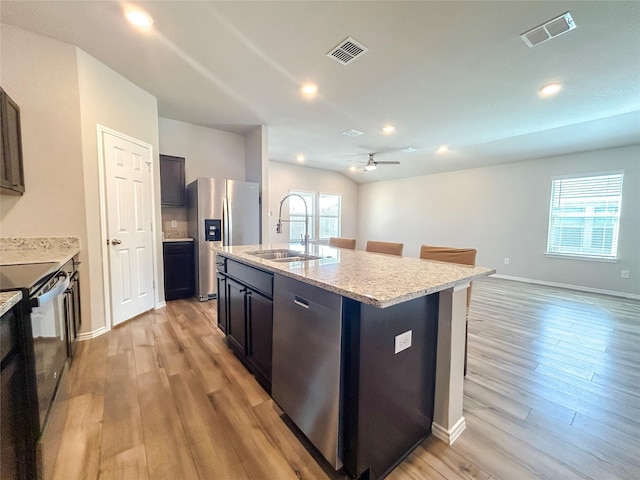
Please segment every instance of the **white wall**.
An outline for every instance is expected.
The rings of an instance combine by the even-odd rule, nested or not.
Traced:
[[[268,144],[268,127],[264,126],[259,126],[247,133],[245,137],[246,152],[245,159],[245,180],[251,182],[256,182],[260,184],[261,211],[260,214],[260,238],[263,239],[263,233],[267,231],[268,227],[268,211],[269,185],[268,181],[269,177]]]
[[[26,192],[21,196],[0,195],[0,236],[5,237],[41,237],[74,236],[80,238],[80,267],[83,316],[87,319],[82,328],[90,329],[91,281],[88,265],[87,234],[85,220],[84,183],[81,134],[79,85],[75,47],[1,23],[0,36],[2,67],[0,71],[0,84],[20,107],[25,181]]]
[[[345,237],[356,238],[357,230],[358,200],[358,188],[357,184],[340,173],[271,161],[269,161],[269,195],[268,206],[272,215],[268,217],[268,232],[263,237],[263,243],[285,243],[289,240],[287,223],[282,234],[276,234],[276,226],[280,201],[290,190],[298,190],[336,194],[341,194],[341,210],[342,216],[341,235]],[[283,206],[283,218],[288,217],[288,203]]]
[[[98,328],[106,325],[104,302],[97,299],[104,299],[103,262],[102,249],[106,248],[104,234],[101,230],[100,213],[100,202],[97,125],[101,125],[151,145],[152,149],[152,168],[154,180],[154,210],[156,226],[161,225],[160,206],[160,184],[158,146],[158,115],[156,98],[78,48],[77,57],[80,94],[80,106],[82,130],[83,161],[85,196],[88,259],[91,278],[92,313],[91,318],[91,330],[94,331]],[[155,236],[156,262],[155,266],[156,304],[164,303],[164,293],[161,231],[158,227]]]
[[[499,274],[535,280],[638,295],[640,291],[640,145],[497,166],[360,185],[359,189],[358,240],[361,245],[368,239],[404,242],[404,255],[418,257],[420,244],[428,244],[478,248],[478,265],[496,268]],[[547,237],[551,176],[593,173],[621,169],[625,171],[619,245],[619,262],[615,263],[545,257]],[[622,269],[631,271],[631,279],[620,279]],[[503,264],[505,256],[511,260],[509,265]]]
[[[185,175],[187,184],[191,182],[198,177],[206,177],[225,178],[237,180],[245,180],[245,136],[160,117],[158,121],[159,133],[160,154],[176,156],[185,158]]]
[[[76,236],[80,238],[80,265],[83,325],[82,333],[93,332],[106,325],[103,274],[101,252],[103,242],[100,226],[96,124],[101,124],[151,144],[156,156],[154,170],[159,192],[159,172],[157,164],[157,107],[155,98],[77,48],[3,23],[1,33],[2,65],[0,82],[21,107],[21,113],[26,193],[22,196],[0,196],[1,223],[0,234],[4,237]],[[162,282],[157,282],[156,297],[163,301]],[[161,255],[158,259],[158,275],[162,278]],[[157,232],[157,246],[161,246],[161,236]],[[159,197],[156,218],[159,219]]]

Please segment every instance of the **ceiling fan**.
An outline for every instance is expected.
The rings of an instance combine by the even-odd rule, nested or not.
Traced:
[[[400,162],[398,161],[375,161],[374,158],[375,153],[369,153],[369,158],[364,168],[364,171],[371,171],[376,169],[378,164],[379,165],[383,165],[400,164]]]

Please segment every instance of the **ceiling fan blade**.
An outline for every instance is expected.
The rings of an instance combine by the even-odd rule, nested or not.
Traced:
[[[381,165],[385,165],[385,164],[389,165],[394,164],[400,164],[400,162],[398,161],[375,161],[376,164]]]

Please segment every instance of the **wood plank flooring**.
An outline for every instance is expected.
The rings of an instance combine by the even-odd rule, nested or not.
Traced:
[[[468,374],[465,381],[464,407],[467,429],[451,447],[430,436],[389,475],[389,479],[598,479],[640,479],[640,302],[490,278],[475,282],[470,314]],[[280,417],[281,411],[230,351],[216,325],[215,302],[201,303],[193,299],[168,302],[168,307],[144,314],[100,337],[81,343],[70,371],[70,407],[53,476],[60,480],[91,479],[183,479],[347,479],[343,472],[333,472]]]

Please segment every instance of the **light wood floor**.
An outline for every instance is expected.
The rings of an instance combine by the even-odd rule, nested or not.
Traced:
[[[451,447],[430,436],[389,475],[389,479],[494,479],[517,480],[533,478],[564,479],[640,479],[640,302],[492,279],[475,282],[470,318],[468,374],[466,378],[464,406],[467,429]],[[280,418],[281,411],[228,349],[216,324],[214,302],[171,301],[166,308],[145,314],[102,336],[80,344],[70,372],[71,391],[70,408],[54,473],[55,479],[179,479],[343,479],[346,475],[334,472],[316,460]]]

